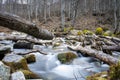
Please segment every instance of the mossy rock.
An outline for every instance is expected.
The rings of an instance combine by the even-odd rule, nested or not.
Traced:
[[[107,31],[103,33],[103,36],[112,36],[114,34],[110,31]]]
[[[34,73],[28,70],[21,70],[19,71],[23,72],[24,75],[26,79],[40,79],[40,77]]]
[[[105,72],[98,73],[91,76],[89,76],[88,75],[87,80],[107,80],[107,78],[106,77],[102,77],[103,75],[107,75],[107,74],[106,70]]]
[[[95,34],[91,31],[87,30],[83,30],[83,33],[86,35],[92,35]]]
[[[111,80],[120,80],[120,62],[118,62],[118,63],[111,66],[110,65],[109,74],[108,72],[110,79]]]
[[[57,56],[59,61],[62,63],[66,63],[71,61],[76,58],[77,58],[77,55],[71,52],[67,52],[65,53],[61,53],[57,55],[59,56]]]
[[[61,43],[57,42],[53,44],[53,48],[56,47],[57,47],[61,45]]]
[[[9,54],[5,56],[2,61],[8,66],[10,66],[12,72],[16,72],[14,71],[21,69],[25,70],[29,70],[28,65],[27,67],[27,62],[25,58],[19,55],[13,54]]]
[[[101,27],[96,28],[96,32],[95,30],[96,35],[102,35],[104,31],[103,30]]]
[[[31,63],[36,62],[36,58],[34,54],[28,54],[23,57],[26,59],[27,63]]]

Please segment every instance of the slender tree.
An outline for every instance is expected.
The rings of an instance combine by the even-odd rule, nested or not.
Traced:
[[[65,0],[61,0],[61,23],[62,31],[64,29],[65,23]]]

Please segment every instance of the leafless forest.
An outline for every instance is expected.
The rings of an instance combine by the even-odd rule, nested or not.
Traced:
[[[0,80],[24,80],[28,79],[43,80],[120,80],[120,22],[120,0],[0,0]]]
[[[93,20],[94,25],[91,26],[95,26],[98,24],[102,24],[104,26],[106,24],[111,24],[114,30],[118,30],[119,26],[120,6],[120,1],[118,0],[1,0],[0,3],[0,9],[1,11],[5,11],[14,14],[19,15],[19,16],[24,18],[30,21],[35,22],[47,22],[54,17],[59,17],[60,24],[59,24],[62,28],[67,25],[68,27],[67,20],[70,20],[69,25],[75,26],[76,19],[77,20],[82,18],[84,22],[84,19],[87,19],[90,18],[91,20],[91,17],[96,16],[98,22],[95,22],[95,24]],[[89,22],[86,21],[88,25],[81,25],[77,24],[76,26],[79,27],[83,26],[86,27],[86,26],[89,27]],[[59,27],[58,25],[57,27]],[[83,17],[84,15],[84,18]]]

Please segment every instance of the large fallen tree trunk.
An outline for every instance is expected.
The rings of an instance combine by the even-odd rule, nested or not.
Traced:
[[[44,29],[38,28],[37,25],[34,24],[25,20],[26,19],[23,19],[18,16],[14,15],[4,12],[5,13],[1,12],[0,13],[0,26],[6,27],[10,29],[22,32],[26,33],[33,36],[37,38],[44,39],[48,40],[53,39],[53,34],[48,31]]]
[[[90,56],[94,57],[103,61],[104,62],[105,62],[110,65],[118,63],[119,60],[118,59],[111,56],[101,51],[98,51],[93,49],[92,50],[90,46],[83,47],[79,45],[77,46],[68,46],[68,48],[72,50],[79,51],[82,53],[87,54]]]

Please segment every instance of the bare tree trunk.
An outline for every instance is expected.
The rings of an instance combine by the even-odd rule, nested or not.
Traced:
[[[53,39],[53,34],[49,32],[48,31],[37,27],[38,26],[34,24],[23,19],[18,16],[7,13],[0,12],[0,26],[3,26],[8,28],[11,29],[23,32],[33,36],[37,38],[49,40],[49,39]]]
[[[27,8],[28,16],[28,20],[31,21],[31,12],[30,8],[31,4],[29,4],[29,0],[27,0]]]
[[[65,23],[65,0],[61,0],[61,23],[62,31],[64,29]]]
[[[80,1],[81,0],[77,0],[73,1],[72,7],[73,5],[72,10],[73,11],[72,14],[73,12],[72,17],[72,26],[76,25],[75,24],[75,22],[77,14],[78,9],[78,5]]]
[[[39,8],[38,0],[36,0],[35,3],[35,13],[36,23],[38,20],[38,6]]]
[[[46,23],[47,19],[47,0],[44,0],[44,20]]]
[[[69,10],[68,13],[69,11],[68,15],[70,19],[71,17],[70,18],[71,14],[71,5],[72,1],[70,0],[69,5]]]
[[[49,2],[48,9],[49,19],[51,16],[51,7]]]
[[[114,0],[114,25],[115,29],[114,33],[116,33],[118,28],[117,25],[117,2],[118,1]]]

